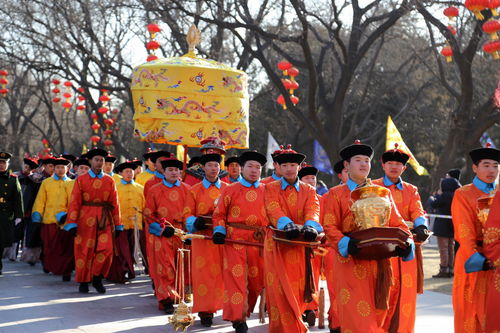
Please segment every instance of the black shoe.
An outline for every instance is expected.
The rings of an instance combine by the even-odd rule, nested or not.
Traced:
[[[43,271],[45,274],[49,274],[50,272],[50,271],[44,268],[43,267]]]
[[[27,263],[31,266],[35,266],[36,262],[29,262]]]
[[[199,314],[201,325],[205,327],[211,327],[213,323],[213,313],[200,312]]]
[[[94,276],[92,283],[92,285],[96,290],[98,293],[103,294],[107,291],[106,290],[102,283],[102,278],[100,277]]]
[[[233,322],[233,328],[235,328],[235,333],[246,333],[248,331],[248,327],[246,323],[247,322]]]
[[[0,269],[0,275],[2,275],[2,271]]]
[[[86,283],[80,283],[79,288],[79,293],[88,293],[89,291],[88,283],[84,282]]]
[[[63,275],[62,277],[62,281],[63,281],[67,282],[71,280],[71,274],[67,275]]]
[[[341,330],[339,326],[338,328],[330,329],[330,333],[341,333]]]
[[[305,322],[310,326],[308,327],[314,327],[315,325],[316,315],[314,311],[312,310],[306,310],[304,313],[303,317]]]
[[[170,300],[164,299],[166,300],[162,300],[161,302],[164,308],[164,312],[168,315],[169,315],[173,314],[175,309],[174,308],[174,303]]]

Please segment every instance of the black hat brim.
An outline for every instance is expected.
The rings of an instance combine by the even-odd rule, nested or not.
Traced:
[[[77,160],[76,156],[75,156],[71,154],[62,154],[62,157],[72,162],[72,163],[75,162],[76,158]]]
[[[318,172],[318,169],[312,166],[308,166],[300,169],[298,173],[298,178],[301,179],[301,178],[306,176],[311,175],[317,176]]]
[[[67,166],[72,162],[70,160],[64,159],[55,159],[53,160],[53,164],[54,166],[58,165],[62,165]]]
[[[108,152],[106,150],[99,148],[95,148],[90,150],[86,153],[86,158],[90,160],[91,159],[96,156],[101,156],[105,158],[108,156]]]
[[[31,169],[36,169],[39,165],[35,161],[25,158],[24,159],[24,164],[25,164],[29,165]]]
[[[248,151],[246,152],[245,152],[239,156],[238,161],[241,166],[243,166],[246,162],[251,160],[256,161],[262,165],[260,166],[264,166],[267,162],[267,160],[266,156],[258,152],[254,151]]]
[[[222,156],[219,154],[205,154],[200,157],[200,162],[203,166],[204,165],[209,162],[216,162],[220,164],[222,160]]]
[[[306,157],[304,154],[298,153],[283,153],[276,156],[275,155],[274,161],[279,164],[290,163],[295,163],[300,164],[304,161]]]
[[[352,157],[357,155],[361,155],[369,157],[371,159],[373,156],[373,150],[370,146],[362,144],[354,144],[343,148],[340,152],[340,157],[344,160],[348,160]]]
[[[399,162],[405,165],[411,157],[409,155],[400,151],[389,150],[391,151],[387,151],[382,154],[382,163],[387,163],[385,162],[392,161]]]
[[[171,159],[169,160],[165,160],[161,161],[161,164],[164,169],[168,168],[169,167],[175,167],[181,170],[183,169],[183,162],[175,159]]]
[[[344,168],[345,168],[344,164],[344,160],[339,160],[341,161],[336,162],[333,168],[334,171],[336,175],[341,174]]]
[[[89,167],[91,167],[90,162],[85,158],[81,158],[77,159],[74,163],[75,168],[76,167],[81,165],[85,165]]]
[[[237,156],[232,156],[225,160],[225,165],[228,166],[230,165],[228,164],[235,163],[239,163],[239,157]]]
[[[478,164],[481,160],[487,159],[492,160],[499,162],[500,162],[500,150],[493,148],[479,148],[473,150],[469,152],[469,154],[474,164]]]
[[[164,157],[169,158],[173,155],[169,152],[167,151],[156,151],[158,152],[154,152],[152,156],[150,158],[153,163],[156,163],[157,159],[161,157]]]
[[[138,167],[137,164],[136,164],[132,162],[125,162],[120,164],[114,168],[114,172],[119,173],[128,168],[130,168],[134,170]]]
[[[105,157],[105,162],[107,162],[116,163],[114,162],[118,159],[114,156],[109,156]]]

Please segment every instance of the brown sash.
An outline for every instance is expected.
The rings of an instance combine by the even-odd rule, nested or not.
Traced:
[[[254,231],[253,238],[257,241],[261,242],[261,244],[264,240],[265,234],[265,227],[247,225],[242,223],[228,223],[227,226],[230,227],[238,228],[239,229],[250,230]]]
[[[109,220],[113,232],[114,230],[114,225],[112,222],[112,214],[114,207],[110,203],[106,202],[94,202],[84,201],[81,206],[102,207],[102,213],[101,218],[98,222],[98,228],[99,230],[103,230],[106,226],[107,221]]]

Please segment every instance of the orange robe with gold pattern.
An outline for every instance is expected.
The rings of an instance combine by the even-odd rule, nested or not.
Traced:
[[[273,233],[269,228],[266,233],[264,255],[266,298],[270,320],[269,327],[269,332],[306,332],[307,328],[302,321],[302,313],[306,310],[307,304],[304,299],[305,279],[306,274],[305,265],[305,247],[279,243],[272,239]],[[276,181],[265,185],[265,206],[270,225],[276,228],[278,220],[282,217],[288,217],[297,225],[303,225],[307,221],[314,221],[319,223],[320,206],[315,190],[312,186],[299,181],[299,192],[292,185],[282,190],[282,181]]]
[[[75,180],[69,204],[66,225],[73,224],[77,224],[77,234],[75,238],[74,245],[75,262],[76,272],[75,278],[76,282],[90,282],[93,276],[106,276],[112,264],[113,252],[113,232],[115,227],[121,225],[120,216],[120,211],[116,188],[113,178],[105,174],[100,178],[97,177],[93,178],[88,173],[80,176]],[[98,224],[103,215],[104,208],[99,206],[90,206],[85,204],[87,203],[94,204],[107,203],[112,206],[111,216],[112,220],[106,220],[106,224],[102,230],[98,230]]]
[[[476,252],[482,253],[483,227],[477,216],[478,213],[477,198],[487,195],[472,184],[468,184],[456,190],[454,196],[451,208],[455,233],[455,240],[461,245],[456,253],[454,279],[452,293],[452,297],[454,313],[455,332],[459,333],[480,332],[484,332],[485,322],[485,306],[487,285],[493,280],[493,271],[482,271],[470,273],[466,273],[464,265],[467,260]]]
[[[192,263],[191,267],[192,273],[193,305],[192,312],[199,312],[214,313],[222,308],[223,298],[222,255],[222,247],[209,240],[193,239],[191,245]],[[219,197],[221,192],[228,184],[221,182],[220,189],[213,185],[206,189],[201,182],[193,185],[187,196],[184,211],[184,220],[191,216],[212,215],[215,208],[214,203]],[[196,232],[207,236],[212,236],[212,230],[208,229]]]
[[[338,243],[346,234],[357,230],[357,226],[354,220],[354,216],[350,209],[352,204],[351,197],[351,192],[346,184],[331,188],[323,197],[322,216],[321,220],[332,251],[334,251],[333,268],[336,277],[335,290],[338,314],[342,332],[385,332],[383,325],[388,310],[375,309],[375,295],[377,272],[377,260],[358,260],[349,255],[345,257],[341,256],[338,249]],[[392,205],[391,214],[388,223],[389,227],[399,227],[410,234],[408,226],[404,223],[391,197]]]
[[[500,304],[500,196],[498,191],[491,206],[487,221],[485,225],[484,234],[484,254],[489,261],[495,266],[494,274],[494,279],[489,284],[486,303],[486,333],[500,332],[500,317],[498,314],[498,308]]]
[[[244,321],[253,309],[260,293],[264,286],[263,275],[263,259],[260,247],[226,243],[223,247],[223,268],[224,290],[223,319],[230,321]],[[264,185],[260,183],[257,189],[253,186],[247,187],[237,182],[228,186],[222,191],[220,199],[213,215],[214,226],[223,226],[227,231],[227,238],[252,242],[262,242],[264,229],[268,223],[264,203]],[[231,227],[233,223],[247,225],[249,229],[244,229],[240,227]],[[250,230],[251,228],[261,228],[259,240],[259,230]],[[257,239],[253,236],[257,234]]]
[[[392,257],[390,260],[395,284],[391,286],[389,298],[389,308],[384,327],[387,331],[391,326],[391,321],[395,321],[398,327],[397,332],[404,333],[410,333],[414,332],[416,313],[417,279],[417,259],[405,262],[400,257]],[[394,184],[388,187],[384,185],[384,177],[373,181],[373,184],[386,187],[390,190],[395,204],[402,218],[407,222],[414,222],[418,217],[425,216],[425,214],[417,187],[406,182],[402,182],[403,186],[403,190],[398,189]]]
[[[150,188],[147,195],[146,200],[145,214],[151,218],[145,218],[146,223],[147,241],[147,248],[150,249],[148,255],[148,260],[150,275],[154,282],[155,286],[155,294],[158,301],[165,300],[174,301],[175,293],[175,284],[177,250],[182,247],[182,242],[180,238],[176,236],[168,238],[149,233],[149,225],[154,222],[159,222],[160,219],[164,218],[176,228],[183,229],[183,218],[182,214],[189,189],[187,184],[180,182],[179,186],[168,187],[161,182]]]

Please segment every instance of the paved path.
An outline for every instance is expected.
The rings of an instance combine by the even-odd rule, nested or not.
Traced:
[[[32,267],[24,263],[4,261],[4,275],[0,276],[0,332],[93,332],[173,332],[172,326],[167,326],[167,317],[157,310],[149,279],[144,276],[140,276],[130,284],[106,284],[108,292],[104,295],[99,295],[91,289],[91,293],[83,296],[77,292],[77,284],[73,282],[62,282],[59,277],[42,273],[39,265]],[[445,333],[452,332],[452,319],[451,296],[429,291],[418,297],[416,333],[427,333],[436,332]],[[188,329],[189,332],[233,332],[230,323],[223,321],[219,312],[214,320],[215,325],[208,331],[197,323]],[[258,323],[257,314],[253,314],[249,322],[250,332],[267,332],[267,325]],[[327,332],[328,330],[320,330],[314,327],[313,332]]]

